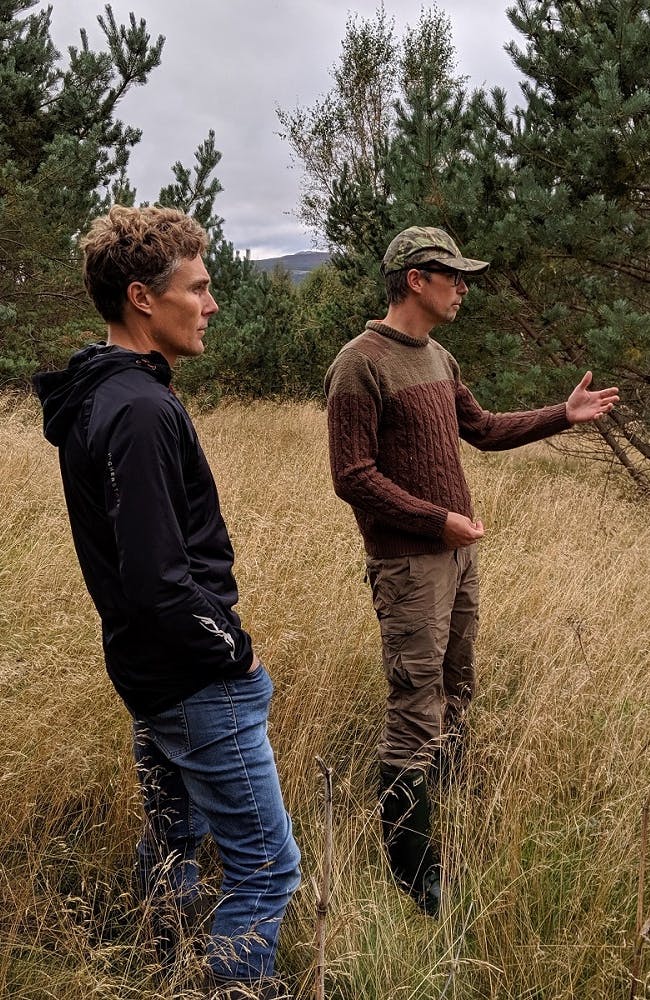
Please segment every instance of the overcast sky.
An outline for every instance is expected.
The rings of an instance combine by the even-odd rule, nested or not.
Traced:
[[[291,163],[290,147],[277,136],[279,125],[275,109],[310,105],[330,88],[329,70],[337,62],[348,16],[354,13],[373,18],[379,4],[373,0],[358,0],[353,7],[348,0],[183,0],[112,0],[117,23],[127,23],[130,10],[145,19],[153,40],[161,33],[166,38],[161,65],[151,73],[148,83],[129,92],[118,107],[120,119],[143,130],[142,140],[131,154],[129,176],[140,201],[155,199],[161,187],[173,180],[169,166],[177,160],[191,165],[194,151],[212,127],[222,159],[216,172],[225,190],[217,197],[217,211],[225,219],[224,232],[238,250],[250,249],[254,259],[314,248],[313,237],[295,217],[300,187],[300,169]],[[471,86],[498,85],[507,88],[511,105],[519,100],[518,74],[502,47],[516,35],[505,14],[508,3],[495,0],[444,0],[437,5],[451,20],[460,73],[469,76]],[[102,37],[95,18],[104,8],[103,0],[53,0],[52,39],[64,54],[69,44],[79,44],[79,27],[87,28],[91,47],[100,46]],[[386,0],[385,7],[399,29],[418,24],[422,0]]]

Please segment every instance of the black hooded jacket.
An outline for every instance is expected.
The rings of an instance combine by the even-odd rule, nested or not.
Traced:
[[[141,354],[99,343],[74,354],[66,370],[35,375],[34,384],[43,407],[45,437],[59,449],[60,466],[74,542],[86,584],[101,618],[107,670],[117,691],[134,715],[152,715],[223,677],[243,674],[252,664],[251,641],[233,608],[239,598],[233,572],[233,550],[220,510],[215,483],[187,412],[169,387],[171,371],[164,357],[156,352]]]

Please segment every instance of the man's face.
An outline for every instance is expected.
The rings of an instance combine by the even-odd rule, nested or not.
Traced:
[[[458,284],[454,284],[455,277],[458,272],[427,272],[419,271],[421,279],[421,293],[419,299],[421,308],[427,312],[432,327],[454,320],[468,291],[468,287],[461,274]]]
[[[199,356],[204,350],[203,339],[210,316],[218,311],[218,305],[209,290],[210,279],[202,259],[198,256],[193,259],[184,259],[174,273],[166,291],[160,294],[150,293],[151,321],[149,332],[153,348],[159,351],[172,366],[179,357]]]

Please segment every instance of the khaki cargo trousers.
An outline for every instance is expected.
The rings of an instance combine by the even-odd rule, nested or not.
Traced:
[[[380,762],[401,768],[428,767],[448,733],[455,731],[460,725],[471,700],[475,684],[474,646],[478,628],[478,581],[477,548],[476,544],[455,550],[385,559],[367,558],[367,570],[381,633],[384,672],[388,683],[385,723],[378,751]]]

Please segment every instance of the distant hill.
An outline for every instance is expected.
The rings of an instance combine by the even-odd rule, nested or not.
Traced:
[[[326,252],[310,251],[305,251],[278,257],[256,260],[252,261],[255,267],[267,273],[271,273],[279,268],[288,272],[295,283],[302,281],[310,271],[330,260],[330,254]]]

